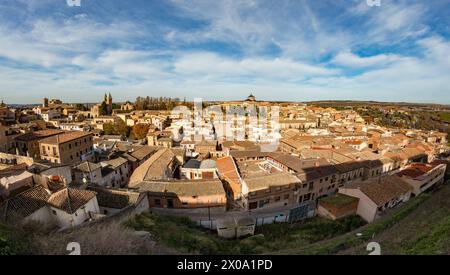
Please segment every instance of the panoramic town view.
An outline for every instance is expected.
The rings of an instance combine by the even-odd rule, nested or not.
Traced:
[[[214,270],[214,263],[189,261],[189,255],[355,255],[450,255],[450,56],[449,1],[306,1],[173,0],[161,1],[124,1],[74,0],[19,1],[5,0],[0,6],[0,255],[182,255],[186,257],[174,267],[180,270]],[[225,269],[272,269],[277,263],[262,258],[257,262],[215,267]]]

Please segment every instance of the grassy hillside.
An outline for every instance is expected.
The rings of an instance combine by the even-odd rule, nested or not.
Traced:
[[[44,230],[29,230],[29,235],[32,240],[30,249],[32,254],[45,255],[66,255],[70,253],[67,249],[67,245],[71,242],[76,242],[80,244],[81,251],[81,255],[138,255],[161,254],[173,254],[177,252],[155,243],[151,236],[138,234],[133,230],[123,225],[123,220],[129,219],[126,217],[118,219],[111,219],[100,222],[89,224],[63,232],[47,232]]]
[[[366,247],[369,242],[378,242],[381,246],[381,253],[385,255],[424,254],[450,254],[450,185],[445,185],[440,189],[431,194],[424,194],[411,200],[399,208],[393,209],[376,221],[350,233],[328,240],[318,242],[307,246],[278,251],[277,254],[313,254],[318,255],[341,254],[350,254],[367,255]],[[356,233],[361,233],[361,236],[357,236]]]
[[[225,254],[230,255],[272,253],[281,249],[284,249],[307,245],[321,240],[331,238],[355,229],[365,224],[363,220],[357,216],[348,217],[339,221],[332,221],[320,218],[316,218],[308,221],[303,224],[289,224],[281,223],[262,226],[257,228],[256,235],[248,238],[236,240],[228,240],[218,237],[215,232],[204,230],[200,228],[194,223],[187,218],[171,217],[164,217],[146,213],[129,220],[126,224],[136,230],[145,230],[151,232],[157,241],[163,244],[176,249],[181,253],[204,254]]]
[[[0,255],[14,255],[27,254],[28,251],[26,249],[27,246],[23,236],[14,229],[4,225],[0,223]]]
[[[436,255],[434,254],[446,255],[450,254],[450,185],[447,184],[431,195],[431,199],[427,200],[409,215],[391,227],[376,235],[373,240],[380,243],[382,250],[382,254],[395,255],[401,254],[416,255]],[[364,245],[359,245],[343,251],[342,254],[359,254],[364,253],[365,249]]]
[[[149,213],[91,224],[71,230],[59,233],[43,230],[37,224],[18,230],[0,224],[0,255],[23,254],[69,254],[66,249],[69,242],[80,242],[82,254],[227,254],[235,255],[246,254],[367,254],[366,247],[369,242],[375,241],[380,243],[382,254],[450,254],[450,185],[444,185],[440,190],[414,198],[400,207],[390,210],[374,223],[367,224],[356,215],[337,221],[315,218],[303,223],[291,224],[280,223],[258,227],[255,236],[237,240],[226,240],[218,237],[216,233],[200,228],[193,222],[186,218],[160,216]],[[151,236],[135,231],[149,231]]]

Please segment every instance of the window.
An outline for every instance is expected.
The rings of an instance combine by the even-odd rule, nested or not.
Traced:
[[[160,206],[161,204],[161,200],[159,199],[155,199],[154,201],[155,205]]]
[[[304,195],[303,201],[309,201],[311,197],[311,194],[308,194]]]
[[[282,197],[279,196],[275,197],[274,201],[275,199],[275,202],[278,202],[282,199],[280,198]]]
[[[57,213],[55,210],[54,210],[52,210],[53,215],[55,215],[56,217]]]
[[[284,196],[284,200],[288,200],[290,196],[289,194],[285,194]]]
[[[265,200],[263,200],[259,201],[259,208],[261,208],[265,206],[267,204],[269,204],[269,200],[267,199]]]

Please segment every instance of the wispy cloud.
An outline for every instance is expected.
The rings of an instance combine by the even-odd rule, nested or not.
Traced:
[[[295,1],[194,0],[142,1],[125,4],[121,1],[84,1],[81,8],[69,8],[64,1],[6,0],[6,4],[0,4],[0,95],[10,102],[37,102],[43,95],[59,97],[72,101],[94,101],[107,89],[119,100],[128,100],[139,95],[167,95],[191,98],[202,96],[208,99],[230,99],[243,98],[251,89],[259,97],[269,99],[300,100],[325,99],[359,99],[450,102],[450,80],[447,75],[450,70],[450,31],[445,7],[450,8],[450,1],[432,0],[427,2],[398,0],[382,1],[381,7],[369,7],[365,0]]]

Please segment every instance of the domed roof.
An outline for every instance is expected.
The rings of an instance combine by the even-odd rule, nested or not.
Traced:
[[[247,97],[246,101],[256,101],[256,97],[252,94],[251,94]]]

